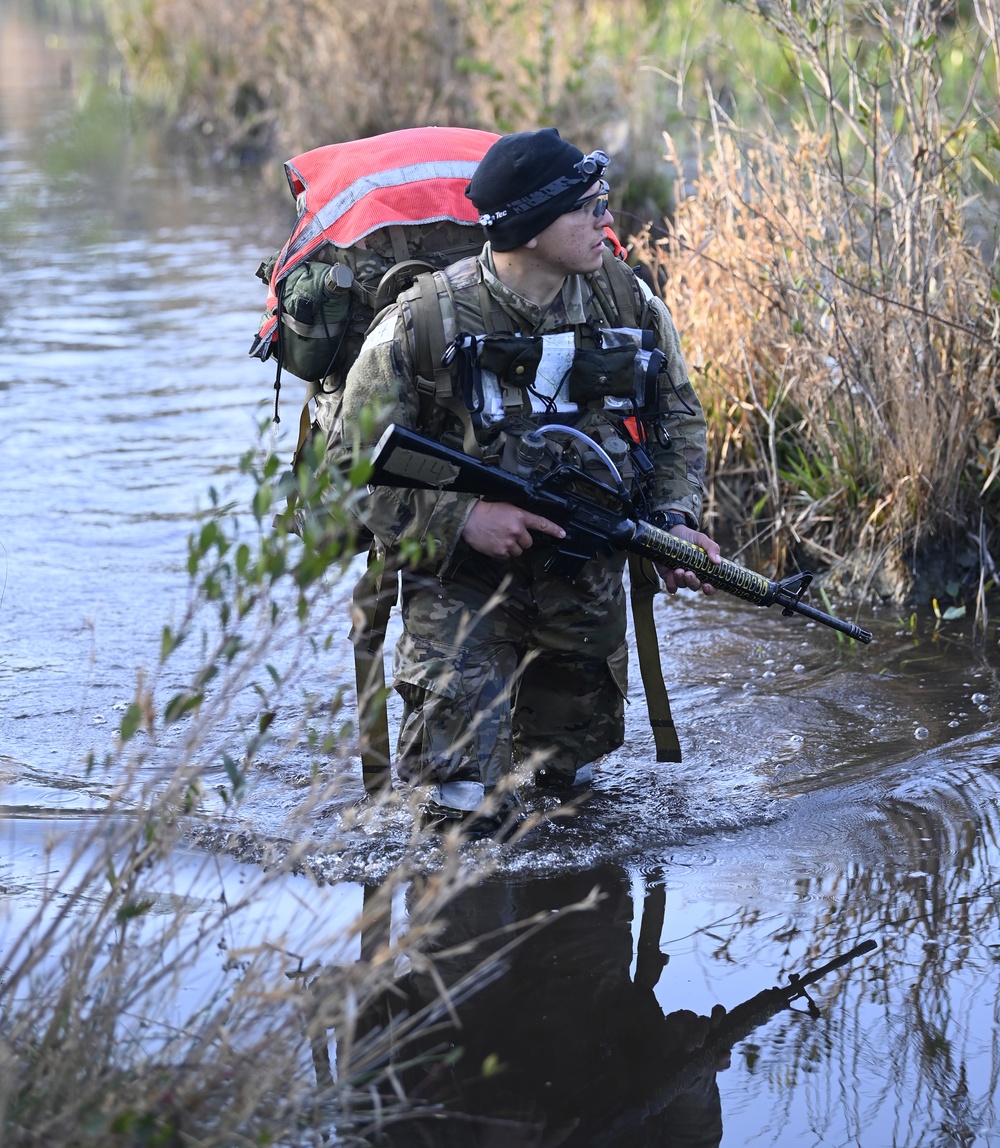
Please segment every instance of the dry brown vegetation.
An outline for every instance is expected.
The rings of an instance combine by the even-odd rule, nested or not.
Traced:
[[[526,5],[520,0],[491,0],[473,5],[466,0],[389,0],[379,5],[358,5],[339,0],[308,0],[278,9],[259,0],[236,4],[201,5],[189,0],[163,0],[155,5],[132,0],[104,0],[114,41],[124,61],[130,90],[152,105],[163,108],[189,134],[206,138],[222,154],[252,154],[284,158],[314,146],[420,124],[456,124],[511,132],[553,122],[580,144],[613,146],[620,174],[637,180],[636,196],[642,198],[653,186],[663,192],[659,135],[669,111],[679,118],[678,80],[664,79],[649,47],[678,21],[638,0],[610,5],[561,0]],[[685,57],[684,70],[696,87],[701,70]]]
[[[671,223],[669,240],[639,236],[635,251],[662,278],[710,419],[714,513],[778,569],[794,553],[813,565],[855,564],[862,579],[869,570],[880,593],[895,596],[911,591],[907,572],[927,545],[963,536],[996,501],[1000,315],[991,270],[967,235],[956,200],[937,186],[895,195],[839,173],[828,137],[802,126],[780,142],[741,144],[731,135],[717,133]]]
[[[973,26],[956,42],[970,59],[959,113],[947,106],[942,76],[941,11],[912,3],[896,9],[873,4],[856,8],[849,23],[835,7],[798,14],[780,5],[769,6],[767,20],[793,53],[803,88],[782,128],[762,110],[754,130],[743,130],[717,108],[691,184],[679,192],[667,240],[639,236],[636,254],[658,274],[684,334],[686,352],[710,414],[714,510],[777,569],[791,556],[837,569],[841,577],[894,600],[927,593],[941,597],[965,576],[983,610],[981,591],[995,577],[1000,464],[1000,309],[992,242],[976,243],[972,173],[985,168],[974,140],[995,133],[995,122],[976,107],[996,81],[995,13],[977,5]],[[684,166],[670,137],[666,145],[678,172]],[[932,562],[935,550],[947,552],[946,564]]]

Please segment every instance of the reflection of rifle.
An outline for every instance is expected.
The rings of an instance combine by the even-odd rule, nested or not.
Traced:
[[[615,549],[636,554],[668,567],[691,570],[703,580],[735,596],[760,606],[780,605],[785,616],[798,613],[865,643],[872,641],[873,633],[800,601],[813,575],[802,573],[777,582],[724,558],[717,566],[708,557],[705,550],[635,516],[619,479],[617,489],[602,483],[575,467],[561,463],[541,476],[524,478],[499,468],[493,467],[395,424],[385,432],[373,451],[371,485],[443,490],[482,496],[491,500],[508,502],[557,523],[567,532],[549,566],[554,572],[572,577],[581,564],[600,553]],[[581,485],[617,502],[626,512],[617,511],[577,492]]]
[[[804,974],[790,974],[788,986],[766,989],[727,1012],[717,1028],[710,1034],[709,1042],[687,1060],[683,1068],[683,1075],[692,1079],[702,1072],[710,1070],[723,1054],[761,1025],[801,997],[805,999],[809,1015],[815,1019],[820,1015],[819,1009],[806,991],[807,987],[815,983],[831,972],[878,947],[877,942],[868,939],[818,968]]]
[[[820,1017],[819,1008],[806,991],[808,987],[836,969],[877,948],[877,941],[867,940],[819,967],[802,975],[790,973],[788,986],[768,988],[729,1011],[711,1032],[705,1044],[696,1051],[675,1060],[671,1058],[660,1078],[666,1081],[641,1108],[624,1112],[616,1119],[606,1135],[592,1141],[593,1145],[619,1144],[618,1138],[625,1130],[642,1124],[650,1117],[659,1113],[702,1078],[714,1073],[723,1057],[741,1040],[801,997],[806,1000],[809,1015],[814,1018]]]

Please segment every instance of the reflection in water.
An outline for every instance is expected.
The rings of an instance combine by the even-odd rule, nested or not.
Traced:
[[[666,1010],[655,992],[669,958],[659,950],[667,896],[661,881],[646,879],[634,947],[632,884],[627,872],[610,867],[541,881],[491,880],[462,894],[451,906],[427,963],[406,973],[360,1023],[337,1067],[341,1077],[356,1073],[374,1045],[391,1043],[396,1081],[419,1110],[389,1125],[383,1143],[396,1147],[424,1145],[576,1145],[717,1148],[724,1123],[716,1074],[730,1065],[730,1047],[804,994],[812,1016],[820,1016],[805,987],[832,970],[832,964],[784,991],[774,988],[758,993],[728,1014],[720,1004],[701,1016],[687,1006],[683,985],[665,986],[671,1005]],[[839,965],[862,953],[853,951],[833,963]],[[422,896],[419,881],[410,890],[411,899]]]
[[[539,882],[488,882],[461,895],[451,908],[430,964],[407,973],[364,1024],[375,1037],[383,1027],[404,1027],[408,1017],[423,1016],[411,1037],[399,1042],[397,1075],[410,1098],[435,1110],[389,1129],[386,1142],[393,1145],[608,1144],[718,1145],[722,1132],[719,1092],[710,1070],[651,1112],[646,1107],[668,1081],[686,1045],[699,1042],[707,1022],[681,1007],[665,1017],[653,991],[664,963],[657,946],[664,904],[662,885],[645,900],[639,957],[632,975],[632,905],[627,874],[607,869]],[[586,902],[592,907],[575,910],[563,907]],[[518,986],[515,1000],[509,995],[512,982]],[[339,1073],[351,1072],[351,1065],[341,1063]]]

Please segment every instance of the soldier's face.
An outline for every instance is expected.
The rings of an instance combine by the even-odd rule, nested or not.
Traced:
[[[607,208],[607,185],[599,179],[585,192],[576,208],[560,216],[547,228],[526,245],[534,248],[535,257],[564,274],[579,274],[597,270],[601,265],[606,236],[604,229],[613,223],[613,216]]]

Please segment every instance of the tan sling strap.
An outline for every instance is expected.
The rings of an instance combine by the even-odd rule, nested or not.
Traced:
[[[386,700],[387,694],[383,655],[386,632],[391,609],[397,599],[398,573],[397,567],[388,565],[383,553],[374,545],[369,552],[368,563],[364,573],[355,586],[352,601],[352,626],[350,638],[354,648],[358,718],[363,782],[366,793],[376,795],[389,787],[391,758]]]
[[[299,426],[297,442],[292,459],[292,467],[293,471],[297,470],[302,454],[303,449],[309,437],[312,424],[312,419],[310,403],[322,389],[322,382],[307,382],[306,387],[306,397],[299,418]]]
[[[649,561],[631,553],[628,559],[630,583],[630,596],[636,648],[658,762],[680,762],[682,758],[680,743],[671,714],[669,699],[663,678],[652,607],[652,603],[659,586],[659,579]]]

